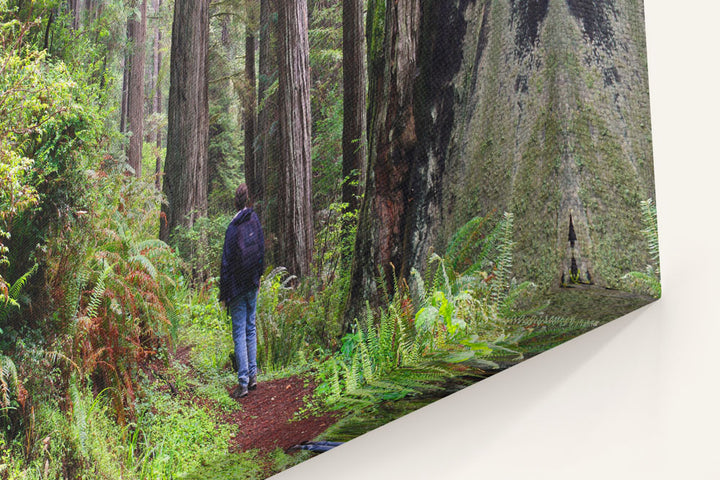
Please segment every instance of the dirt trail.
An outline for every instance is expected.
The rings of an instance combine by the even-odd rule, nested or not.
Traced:
[[[238,400],[242,407],[239,411],[224,416],[222,421],[239,425],[239,432],[231,443],[230,452],[236,452],[252,449],[271,451],[278,447],[285,450],[302,442],[314,439],[339,419],[338,413],[327,413],[316,415],[302,415],[300,420],[293,420],[297,412],[302,412],[307,403],[306,399],[311,398],[315,385],[300,377],[295,376],[287,378],[258,383],[257,389],[250,392],[248,396]]]
[[[231,440],[229,449],[232,454],[256,448],[266,453],[278,448],[286,450],[295,445],[312,440],[322,433],[339,420],[342,415],[337,412],[305,412],[308,401],[311,399],[316,386],[308,377],[294,376],[285,378],[258,383],[257,389],[250,391],[249,395],[238,400],[241,408],[233,413],[221,413],[218,407],[218,416],[221,422],[240,426],[237,435]],[[154,362],[150,371],[152,377],[161,379],[162,387],[182,396],[192,403],[201,404],[210,409],[214,408],[213,403],[190,392],[179,392],[164,374],[167,369],[159,362]],[[192,369],[190,357],[193,346],[187,344],[177,349],[171,361],[183,364]]]

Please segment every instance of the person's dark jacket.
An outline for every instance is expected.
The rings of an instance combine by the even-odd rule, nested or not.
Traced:
[[[264,269],[264,238],[262,228],[258,216],[251,208],[247,207],[236,214],[226,231],[221,268],[219,299],[227,304],[240,295],[259,288],[259,282]],[[262,253],[256,267],[243,271],[239,258],[238,236],[240,232],[240,225],[249,221],[249,228],[242,229],[258,235],[262,246]]]

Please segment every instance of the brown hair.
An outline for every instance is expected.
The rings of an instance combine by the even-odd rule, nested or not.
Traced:
[[[244,182],[237,187],[235,194],[234,203],[235,201],[235,207],[237,210],[241,210],[246,207],[249,203],[248,187]]]

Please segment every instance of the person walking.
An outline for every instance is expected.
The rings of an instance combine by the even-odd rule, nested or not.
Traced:
[[[226,231],[222,257],[219,299],[230,314],[232,321],[232,330],[235,357],[238,371],[238,386],[231,396],[237,399],[244,397],[257,386],[257,368],[256,357],[257,347],[256,324],[256,304],[261,276],[264,270],[264,234],[258,217],[250,205],[247,185],[243,183],[235,191],[235,207],[238,211],[230,223]]]

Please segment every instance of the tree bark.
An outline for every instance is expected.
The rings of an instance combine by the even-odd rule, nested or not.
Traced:
[[[162,59],[162,54],[160,50],[160,46],[162,39],[162,34],[159,25],[157,21],[154,31],[153,58],[153,77],[154,91],[152,105],[152,112],[158,117],[162,112],[162,91],[160,87],[160,74]],[[156,121],[155,139],[156,145],[155,157],[156,162],[155,169],[155,185],[158,190],[161,190],[162,158],[161,160],[160,151],[162,144],[162,133]],[[162,4],[162,0],[153,0],[155,14],[159,17],[160,11]]]
[[[246,182],[250,191],[253,196],[261,189],[258,187],[259,181],[257,164],[255,152],[257,98],[256,91],[255,57],[256,41],[255,34],[250,25],[247,25],[248,30],[245,41],[245,74],[247,86],[243,116],[244,130],[245,172]]]
[[[71,15],[71,25],[70,25],[73,30],[78,30],[80,26],[81,5],[79,0],[67,0],[68,11]]]
[[[144,90],[145,60],[145,45],[147,0],[135,0],[131,5],[133,12],[128,20],[129,46],[130,51],[129,58],[128,88],[127,97],[127,110],[128,124],[131,134],[127,152],[128,162],[133,169],[136,177],[140,178],[142,165],[143,127],[145,95]],[[134,8],[138,8],[138,15],[134,13]]]
[[[170,89],[168,101],[168,132],[163,189],[168,204],[163,204],[160,234],[161,240],[168,241],[178,226],[191,227],[196,219],[207,214],[207,170],[209,131],[208,88],[209,2],[210,0],[176,0],[174,8],[170,74]]]
[[[359,198],[362,192],[362,188],[367,151],[366,124],[366,100],[365,96],[366,82],[365,53],[363,10],[363,0],[343,0],[343,89],[344,93],[343,102],[343,165],[342,172],[343,176],[342,201],[348,205],[347,210],[351,212],[357,210],[359,206]]]
[[[302,276],[310,273],[311,260],[313,245],[313,216],[311,200],[311,130],[308,22],[307,0],[282,0],[279,7],[279,18],[281,29],[281,43],[279,63],[280,69],[279,79],[281,152],[280,187],[280,236],[281,258],[291,273]]]
[[[256,208],[263,222],[266,242],[266,254],[269,264],[277,264],[279,253],[278,233],[279,229],[278,198],[279,184],[279,158],[278,97],[277,90],[272,88],[276,83],[278,76],[278,57],[277,52],[278,32],[277,15],[278,9],[277,0],[261,0],[260,9],[259,58],[258,95],[258,122],[256,158],[260,178],[257,182],[257,191],[252,194]]]
[[[369,75],[369,158],[365,196],[362,204],[354,255],[349,297],[345,320],[345,330],[349,329],[355,319],[361,316],[366,300],[376,304],[378,287],[375,280],[380,273],[388,288],[392,292],[395,267],[400,268],[404,259],[405,226],[409,201],[409,182],[414,152],[417,141],[413,103],[413,84],[416,72],[416,62],[420,15],[420,0],[399,0],[385,4],[384,25],[378,25],[377,11],[378,0],[370,2],[368,11]]]
[[[121,95],[120,125],[120,133],[125,134],[128,130],[128,99],[129,81],[130,61],[129,52],[125,48],[123,63],[123,81]],[[127,39],[131,36],[128,24]]]

